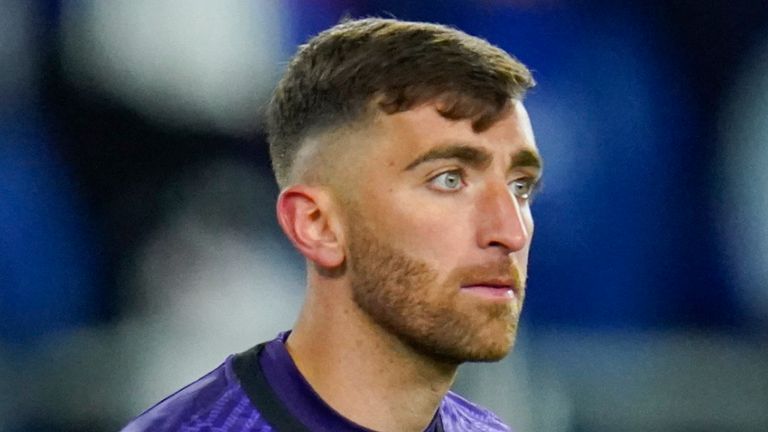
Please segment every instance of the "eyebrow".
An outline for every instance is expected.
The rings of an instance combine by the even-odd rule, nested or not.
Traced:
[[[464,144],[450,144],[434,148],[419,156],[406,167],[405,171],[411,170],[421,164],[435,160],[454,159],[461,161],[474,168],[482,168],[488,165],[492,158],[491,154],[485,150]],[[543,164],[540,157],[536,152],[529,150],[522,150],[512,155],[508,171],[523,167],[541,169]]]
[[[405,169],[406,171],[414,169],[415,167],[424,163],[436,160],[452,159],[456,159],[465,163],[473,167],[482,167],[490,163],[491,155],[486,151],[468,145],[460,144],[450,144],[434,148],[419,156],[408,165]]]
[[[511,162],[509,168],[510,171],[514,169],[524,167],[531,168],[535,168],[541,170],[542,166],[542,161],[540,156],[536,152],[529,150],[522,150],[512,155]]]

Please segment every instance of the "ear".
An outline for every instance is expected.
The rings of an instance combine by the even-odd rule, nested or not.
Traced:
[[[277,205],[277,220],[285,233],[297,249],[308,259],[317,265],[324,268],[335,268],[343,264],[345,257],[342,241],[342,235],[333,204],[328,192],[320,188],[303,185],[296,185],[283,190],[278,198]]]

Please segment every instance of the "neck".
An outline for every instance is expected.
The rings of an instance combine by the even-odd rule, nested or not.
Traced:
[[[458,365],[439,361],[416,352],[375,323],[354,304],[343,287],[330,283],[322,288],[323,293],[319,295],[310,286],[302,312],[286,344],[289,353],[304,377],[327,404],[353,422],[377,431],[422,431],[430,422],[454,379]]]

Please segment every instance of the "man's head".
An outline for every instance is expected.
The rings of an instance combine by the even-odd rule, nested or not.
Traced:
[[[484,41],[444,26],[379,19],[348,21],[318,35],[300,49],[277,88],[269,112],[270,150],[277,179],[283,191],[278,204],[279,222],[298,249],[307,257],[320,280],[343,280],[354,303],[370,321],[420,353],[452,362],[499,359],[511,348],[523,299],[528,253],[533,227],[528,198],[540,175],[541,164],[521,97],[534,84],[528,69],[507,54]]]

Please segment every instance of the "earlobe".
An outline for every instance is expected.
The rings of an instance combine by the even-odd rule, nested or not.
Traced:
[[[297,249],[308,259],[322,268],[331,269],[341,266],[345,258],[337,225],[333,219],[335,215],[331,199],[327,192],[319,188],[300,185],[290,187],[282,191],[277,201],[277,219],[282,229]]]

